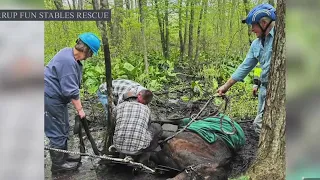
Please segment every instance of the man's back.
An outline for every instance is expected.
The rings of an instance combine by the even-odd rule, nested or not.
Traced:
[[[119,101],[122,101],[122,95],[127,92],[132,91],[137,94],[137,93],[146,88],[142,86],[138,83],[131,80],[123,79],[112,80],[112,85],[113,89],[112,93],[113,93],[115,105],[116,103],[117,105]],[[100,85],[99,89],[101,93],[106,95],[107,93],[107,88],[106,83],[104,83]]]
[[[45,67],[44,74],[44,79],[45,85],[44,90],[46,94],[50,97],[59,99],[64,101],[69,102],[71,98],[76,99],[79,97],[79,90],[82,77],[82,64],[78,61],[76,61],[73,55],[73,48],[64,48],[59,51]]]
[[[116,124],[115,129],[113,140],[114,145],[118,151],[127,154],[131,154],[133,155],[146,148],[149,146],[152,139],[151,133],[148,131],[148,127],[150,115],[150,109],[146,105],[136,102],[132,102],[126,101],[115,107],[114,112],[115,120]]]

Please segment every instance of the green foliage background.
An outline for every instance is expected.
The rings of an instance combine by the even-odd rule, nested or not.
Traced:
[[[206,13],[203,15],[200,28],[201,32],[199,38],[197,34],[202,0],[194,1],[193,44],[193,51],[194,55],[197,43],[199,47],[199,56],[195,62],[194,56],[190,61],[186,51],[183,60],[179,60],[180,55],[179,42],[179,23],[178,14],[179,8],[178,3],[169,2],[168,8],[169,16],[169,58],[165,58],[162,53],[159,26],[157,19],[156,8],[153,1],[148,0],[147,5],[144,9],[145,15],[145,34],[147,46],[147,54],[149,65],[149,74],[145,74],[145,68],[143,58],[143,47],[141,31],[142,24],[138,21],[140,16],[138,6],[130,9],[120,8],[110,4],[112,12],[112,21],[108,25],[107,31],[110,47],[113,79],[121,78],[130,79],[138,82],[154,91],[161,91],[165,89],[176,90],[183,88],[190,88],[192,92],[180,98],[186,101],[206,98],[204,94],[209,93],[214,94],[217,88],[224,83],[242,62],[249,48],[248,27],[239,21],[246,16],[244,2],[230,0],[218,1],[208,1]],[[65,47],[73,47],[78,35],[84,32],[92,32],[101,35],[94,21],[66,21],[62,22],[48,21],[45,24],[45,65],[61,49]],[[252,97],[252,72],[243,82],[239,82],[231,88],[227,94],[231,97],[231,110],[229,114],[237,119],[254,118],[256,111],[257,99]],[[104,53],[100,50],[99,55],[84,61],[83,89],[82,94],[86,96],[94,96],[99,85],[105,81]],[[191,8],[186,6],[184,1],[182,8],[182,29],[184,34],[184,22],[190,22],[190,12],[187,18],[185,12]],[[158,8],[162,18],[166,8],[164,1],[158,1]],[[45,9],[56,9],[52,0],[45,0]],[[86,2],[83,9],[93,9],[92,5]],[[119,23],[118,31],[112,30],[111,26]],[[249,8],[253,7],[257,2],[249,2]],[[186,49],[187,51],[189,35],[187,31]],[[65,5],[64,9],[69,9],[69,5]],[[253,40],[254,36],[249,38]]]

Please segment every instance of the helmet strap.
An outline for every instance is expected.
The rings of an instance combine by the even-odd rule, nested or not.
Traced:
[[[261,27],[263,26],[260,25],[260,23],[258,23],[259,26],[262,31],[262,34],[260,38],[262,43],[263,48],[264,46],[266,34],[265,33],[268,28],[272,22],[271,20],[266,27],[265,29]]]

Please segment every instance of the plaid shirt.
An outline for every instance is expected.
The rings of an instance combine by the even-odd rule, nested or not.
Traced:
[[[116,124],[115,126],[115,130],[113,138],[113,143],[117,150],[123,153],[128,154],[134,155],[138,153],[149,146],[151,141],[152,141],[152,137],[151,132],[148,131],[148,127],[150,120],[149,121],[150,115],[150,109],[146,105],[139,103],[135,101],[129,102],[131,101],[124,101],[124,102],[115,107],[114,111],[113,111]]]
[[[131,80],[122,79],[118,79],[112,81],[113,92],[112,92],[114,99],[115,104],[119,104],[119,103],[123,102],[123,94],[130,91],[135,92],[133,93],[137,95],[141,90],[147,89],[138,83]],[[107,87],[106,82],[99,86],[99,90],[101,93],[106,95],[107,93]]]

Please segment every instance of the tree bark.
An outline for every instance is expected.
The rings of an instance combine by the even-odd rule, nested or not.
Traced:
[[[59,10],[63,10],[63,4],[62,0],[54,0],[54,3],[58,11]]]
[[[84,8],[83,0],[78,0],[78,10],[83,10]]]
[[[187,37],[188,31],[188,20],[189,4],[189,0],[187,0],[186,5],[186,13],[185,20],[184,35],[184,41],[183,39],[184,44],[182,45],[184,45],[183,49],[184,49],[182,56],[184,57],[185,56],[186,48]]]
[[[125,0],[126,5],[126,9],[129,10],[130,8],[130,0]]]
[[[104,146],[102,151],[104,154],[108,154],[108,150],[111,145],[113,141],[113,137],[115,124],[114,120],[112,117],[112,104],[113,100],[112,91],[112,82],[111,65],[111,61],[109,44],[107,34],[107,30],[106,25],[104,21],[96,21],[96,24],[101,33],[102,38],[103,48],[105,59],[105,64],[106,80],[107,84],[108,104],[109,104],[108,109],[108,119],[107,123],[108,123],[107,127],[108,127],[104,141]],[[107,9],[107,0],[100,0],[101,8],[99,6],[98,0],[92,0],[92,2],[94,10],[98,10],[99,9],[103,10]]]
[[[268,0],[269,4],[273,6],[275,5],[275,4],[274,0]]]
[[[73,4],[73,9],[76,10],[76,1],[78,0],[72,0]]]
[[[203,27],[203,33],[201,43],[202,41],[201,45],[202,43],[202,51],[205,52],[206,52],[207,36],[207,18],[208,0],[205,0],[204,9],[204,13],[203,17],[204,21],[202,22],[204,22]]]
[[[259,147],[256,161],[250,169],[249,168],[248,175],[253,179],[261,180],[264,179],[277,179],[275,180],[285,179],[285,172],[286,168],[285,159],[285,130],[286,120],[285,102],[286,98],[285,94],[286,82],[286,75],[285,30],[285,14],[286,0],[278,0],[276,29],[276,33],[273,46],[273,50],[269,78],[269,84],[268,84],[266,101],[261,134],[258,148]]]
[[[202,19],[204,7],[206,3],[205,1],[207,0],[202,0],[201,9],[200,11],[199,22],[197,30],[197,36],[196,49],[194,61],[196,63],[198,59],[199,55],[200,40],[201,28],[203,19],[202,21]]]
[[[114,15],[112,27],[112,39],[111,44],[117,47],[118,49],[120,45],[119,43],[121,42],[120,38],[122,35],[122,29],[121,25],[123,16],[123,1],[121,0],[114,0]]]
[[[155,2],[155,5],[157,17],[159,27],[161,42],[163,54],[165,57],[166,53],[166,44],[165,39],[164,24],[162,19],[163,19],[160,15],[160,11],[158,3],[158,0],[153,1]]]
[[[68,6],[69,6],[69,10],[72,10],[72,8],[69,0],[67,0]]]
[[[248,0],[243,0],[243,2],[245,6],[246,17],[249,13],[249,9],[248,7],[249,5]],[[249,42],[249,45],[251,45],[252,41],[250,38],[251,32],[250,26],[248,25],[247,24],[248,28],[248,36],[249,40],[248,38]]]
[[[180,51],[180,56],[179,61],[181,62],[183,61],[184,49],[184,43],[182,35],[182,0],[179,0],[179,8],[178,12],[179,22],[179,35]]]
[[[166,7],[165,12],[164,20],[165,22],[165,48],[166,46],[165,51],[165,58],[168,59],[169,59],[169,21],[168,17],[169,11],[169,3],[168,1],[170,0],[165,0],[165,9]]]
[[[190,17],[189,32],[189,37],[188,52],[188,58],[190,62],[190,65],[192,65],[193,57],[193,32],[194,16],[194,1],[191,1],[190,8],[191,8],[190,11]]]
[[[145,68],[145,72],[148,76],[149,73],[148,68],[149,70],[149,65],[147,55],[147,45],[146,41],[145,32],[144,12],[143,8],[145,7],[146,3],[144,0],[139,0],[139,6],[140,18],[141,28],[141,32],[143,40],[143,46],[144,62]]]

